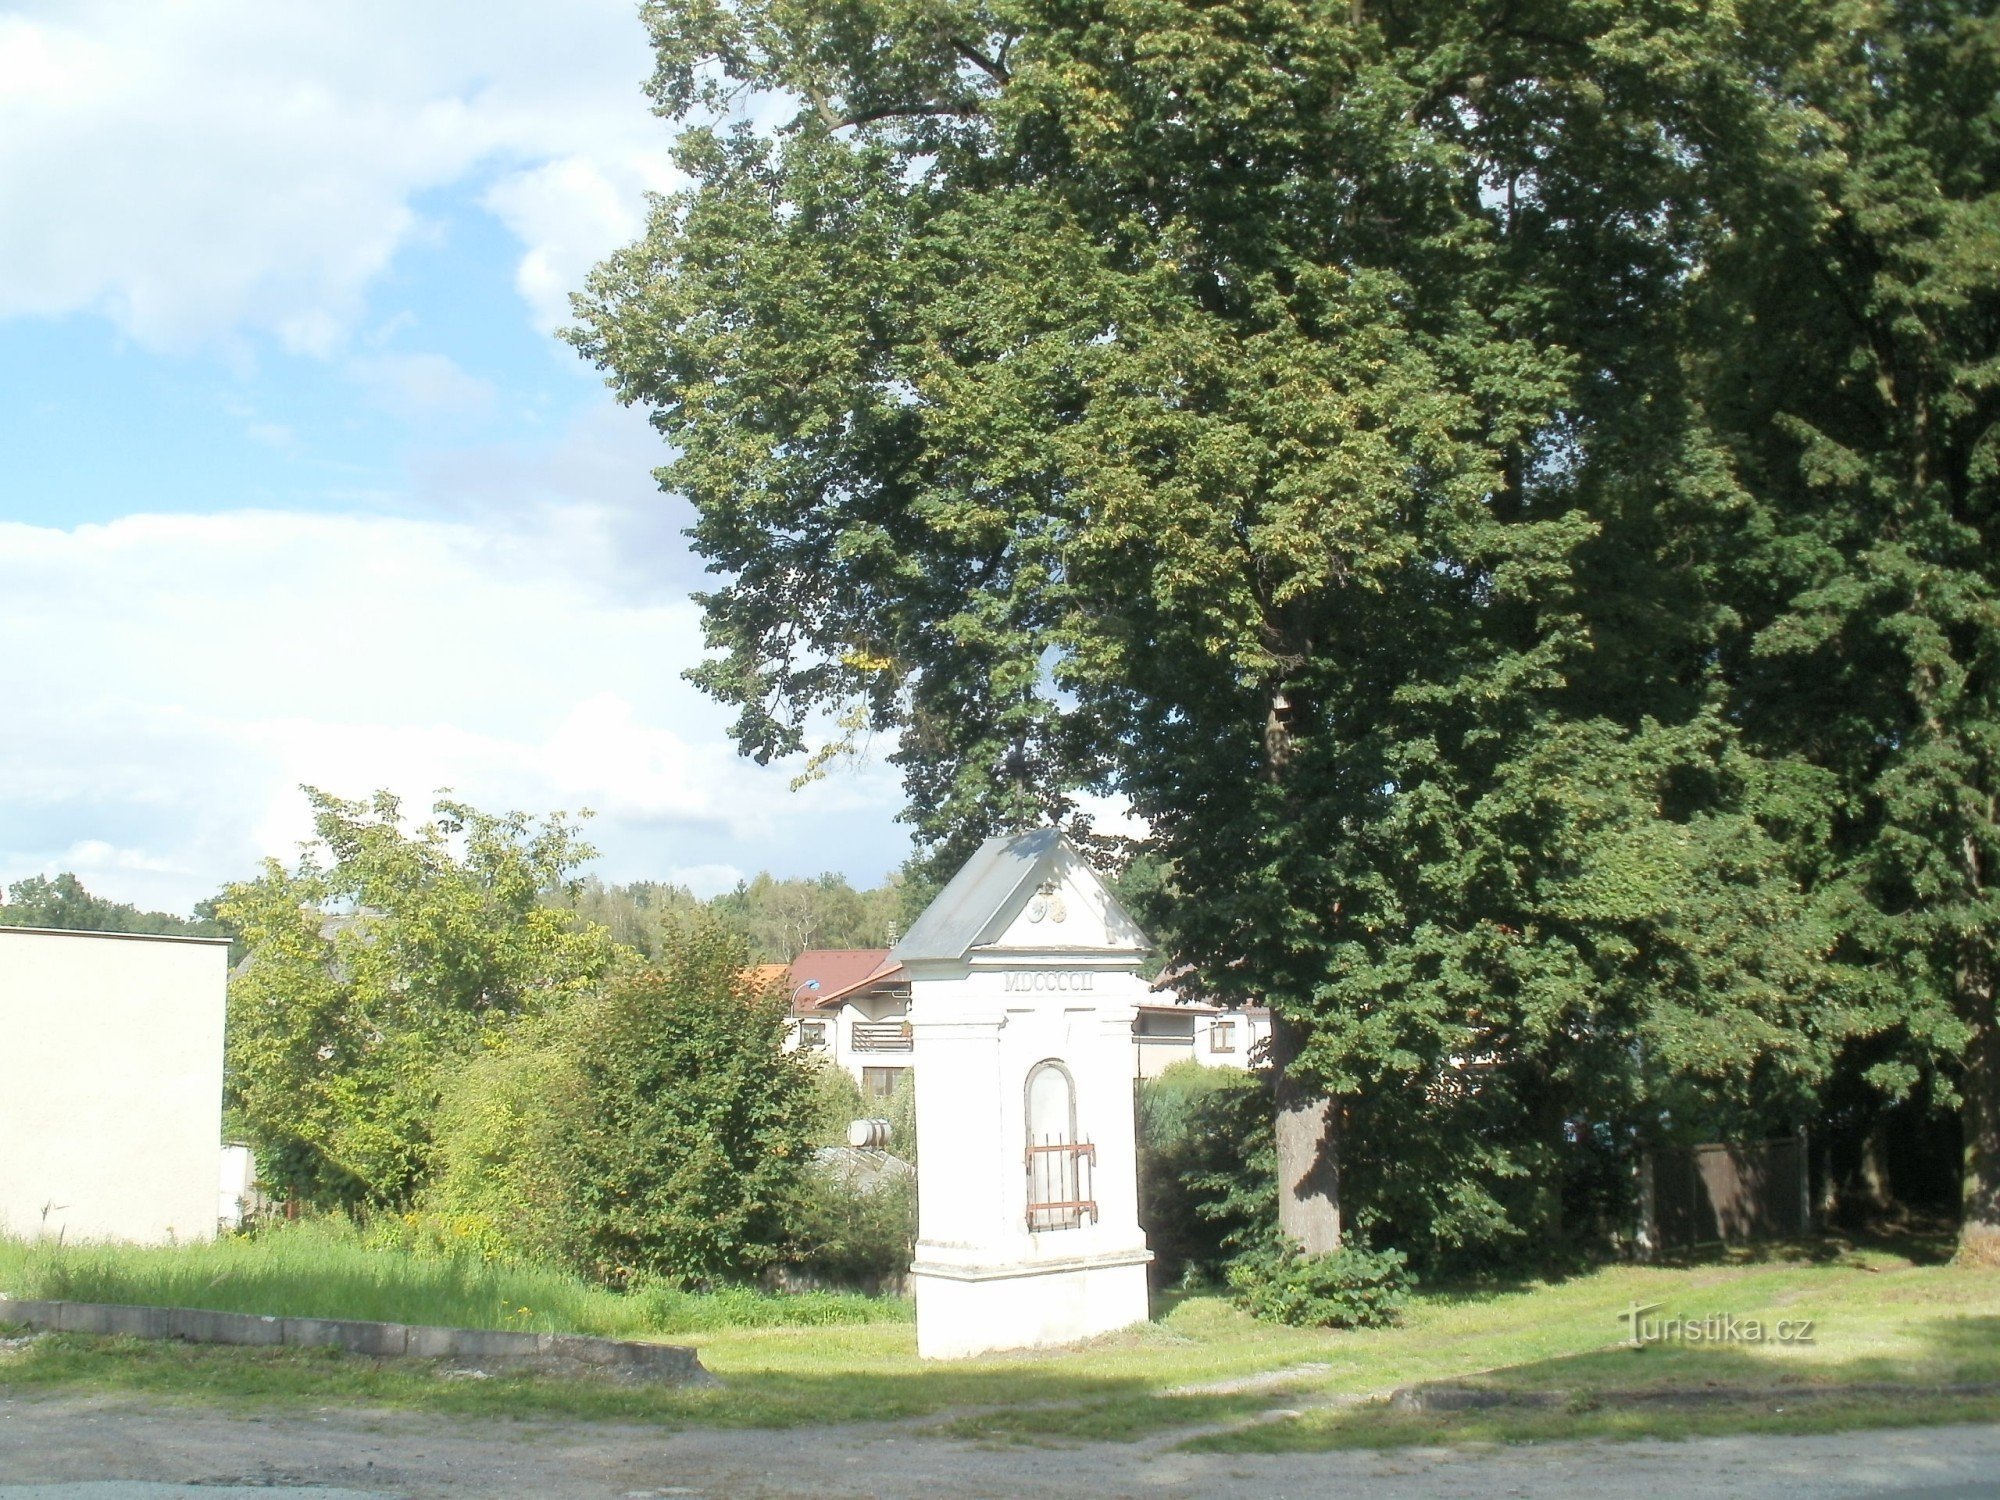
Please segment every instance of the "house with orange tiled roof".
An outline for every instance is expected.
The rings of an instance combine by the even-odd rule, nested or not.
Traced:
[[[790,966],[759,966],[781,974],[790,1000],[788,1048],[822,1057],[850,1072],[868,1097],[887,1098],[916,1059],[908,1017],[909,987],[907,975],[888,949],[815,949],[802,952]],[[1206,1066],[1245,1068],[1263,1065],[1270,1031],[1270,1012],[1259,1007],[1227,1008],[1202,999],[1184,968],[1163,974],[1134,1017],[1134,1076],[1152,1078],[1177,1061],[1191,1060]]]
[[[789,966],[781,963],[765,963],[750,965],[740,973],[744,987],[748,990],[759,993],[781,988],[789,972]]]
[[[811,949],[801,953],[790,966],[786,979],[791,1001],[789,1047],[819,1056],[851,1072],[867,1097],[888,1098],[912,1063],[912,1036],[908,1019],[909,989],[901,968],[885,949]]]

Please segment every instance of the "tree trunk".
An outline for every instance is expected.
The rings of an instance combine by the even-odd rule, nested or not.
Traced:
[[[1963,1262],[2000,1267],[2000,1017],[1996,1012],[1991,975],[1979,975],[1966,999],[1970,1002],[1974,1033],[1968,1048],[1962,1085],[1964,1150],[1962,1213],[1958,1255]]]
[[[1879,1112],[1863,1138],[1858,1176],[1860,1198],[1870,1216],[1885,1215],[1893,1208],[1895,1200],[1892,1176],[1889,1166],[1889,1122],[1885,1112]]]
[[[1338,1123],[1335,1102],[1330,1096],[1297,1078],[1292,1067],[1302,1048],[1303,1028],[1274,1010],[1271,1053],[1276,1075],[1276,1144],[1280,1231],[1309,1254],[1337,1251],[1341,1244]]]

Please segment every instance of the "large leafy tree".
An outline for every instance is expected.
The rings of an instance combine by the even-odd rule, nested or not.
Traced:
[[[560,814],[538,822],[521,814],[489,815],[449,798],[437,802],[432,820],[409,828],[397,797],[384,791],[361,803],[307,788],[317,838],[292,869],[269,860],[260,878],[229,887],[220,914],[240,935],[248,954],[230,981],[226,1076],[231,1112],[257,1148],[264,1180],[305,1201],[342,1205],[406,1203],[429,1168],[434,1118],[446,1074],[523,1017],[557,1009],[591,990],[610,962],[613,948],[602,927],[581,927],[541,898],[592,853]]]
[[[1840,4],[1746,6],[1739,46],[1760,80],[1761,150],[1738,153],[1718,180],[1718,204],[1734,229],[1706,278],[1703,391],[1751,507],[1733,599],[1745,623],[1730,653],[1736,714],[1761,753],[1810,765],[1828,788],[1820,859],[1847,952],[1877,980],[1847,1020],[1877,1085],[1893,1096],[1923,1087],[1961,1110],[1965,1150],[1962,1237],[1969,1254],[2000,1261],[2000,758],[2000,14],[1988,0],[1854,0]]]
[[[1214,991],[1278,1006],[1280,1217],[1309,1246],[1338,1241],[1332,1088],[1357,1098],[1370,1209],[1389,1229],[1452,1244],[1527,1236],[1552,1224],[1554,1163],[1579,1117],[1629,1132],[1667,1074],[1711,1081],[1720,1096],[1791,1098],[1825,1061],[1800,1014],[1822,982],[1803,872],[1771,820],[1786,783],[1742,755],[1717,666],[1725,615],[1707,517],[1733,493],[1678,356],[1691,279],[1716,222],[1698,181],[1714,127],[1748,108],[1718,60],[1730,19],[1693,5],[1123,0],[743,0],[712,6],[661,1],[647,8],[659,62],[652,88],[694,186],[658,204],[646,237],[593,275],[575,339],[676,446],[661,478],[695,502],[694,542],[725,579],[704,601],[717,657],[699,680],[737,708],[740,744],[761,759],[803,750],[814,714],[897,735],[914,822],[940,864],[993,827],[1070,814],[1073,788],[1119,789],[1141,810],[1183,903],[1176,936]],[[798,105],[776,131],[700,123],[745,90]],[[1418,1114],[1432,1146],[1422,1181],[1393,1165]]]

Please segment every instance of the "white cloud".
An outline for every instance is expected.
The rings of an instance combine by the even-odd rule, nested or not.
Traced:
[[[551,331],[570,322],[570,294],[581,289],[589,269],[610,250],[637,237],[645,229],[645,191],[670,191],[676,180],[663,151],[630,148],[597,156],[573,155],[501,178],[486,194],[484,202],[528,248],[519,264],[515,282],[538,327]]]
[[[420,418],[474,414],[487,409],[496,397],[492,383],[469,373],[447,356],[434,353],[387,353],[349,357],[344,366],[349,376],[368,390],[375,404],[390,412]]]
[[[193,872],[170,861],[161,859],[137,849],[118,848],[102,840],[88,839],[75,843],[63,854],[59,863],[63,869],[85,876],[104,871],[142,871],[155,874],[188,875]]]
[[[1106,795],[1078,793],[1072,796],[1078,811],[1090,817],[1093,833],[1102,836],[1144,840],[1151,836],[1150,824],[1133,810],[1128,800],[1120,794]]]
[[[154,349],[268,333],[296,352],[330,355],[350,337],[370,283],[422,225],[422,195],[490,173],[489,206],[524,240],[519,283],[538,321],[561,318],[561,298],[588,265],[636,229],[643,188],[666,183],[667,128],[650,115],[638,87],[651,62],[630,0],[438,0],[419,6],[375,0],[317,7],[220,0],[137,6],[115,0],[28,0],[0,13],[0,18],[0,316],[95,311]]]
[[[664,878],[666,883],[685,887],[697,896],[705,899],[732,890],[746,879],[745,873],[735,866],[724,864],[708,864],[688,867],[676,867],[668,871]]]
[[[354,797],[387,785],[420,810],[445,786],[483,807],[594,809],[607,879],[679,877],[726,889],[744,868],[842,869],[873,880],[900,854],[887,816],[898,800],[891,773],[875,764],[792,795],[787,767],[760,768],[733,753],[723,712],[679,677],[702,649],[694,605],[638,602],[597,588],[571,562],[605,546],[593,511],[573,504],[500,528],[377,517],[246,512],[200,516],[139,515],[68,530],[0,523],[0,638],[16,644],[0,661],[0,784],[8,788],[0,876],[87,865],[86,883],[115,897],[182,909],[267,854],[287,859],[309,831],[300,782]]]

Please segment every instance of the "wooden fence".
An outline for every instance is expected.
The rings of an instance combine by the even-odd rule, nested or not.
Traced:
[[[1803,1132],[1797,1136],[1741,1145],[1714,1143],[1649,1152],[1641,1159],[1641,1246],[1651,1250],[1680,1250],[1707,1244],[1739,1244],[1765,1239],[1801,1237],[1813,1231],[1808,1148]]]

